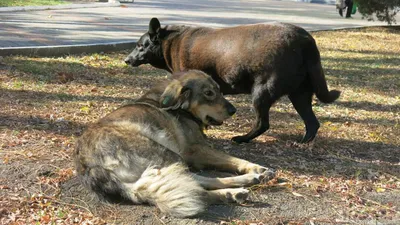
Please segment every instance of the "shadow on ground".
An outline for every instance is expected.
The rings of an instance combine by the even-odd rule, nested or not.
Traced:
[[[113,58],[101,55],[78,56],[74,62],[66,62],[66,58],[50,59],[23,58],[19,57],[4,59],[0,77],[4,83],[0,89],[0,101],[1,105],[0,126],[4,139],[18,138],[26,134],[35,133],[35,138],[16,146],[2,146],[2,154],[17,155],[6,164],[0,164],[1,180],[5,180],[10,192],[14,190],[27,196],[33,193],[56,194],[63,203],[82,208],[115,223],[160,224],[164,223],[179,224],[213,224],[234,219],[269,221],[270,214],[277,221],[287,222],[291,219],[314,218],[334,218],[343,217],[336,210],[348,206],[338,193],[322,192],[319,197],[297,197],[291,192],[296,188],[301,190],[305,186],[291,187],[264,187],[253,192],[250,203],[242,206],[235,205],[211,206],[205,214],[195,219],[174,219],[161,214],[154,206],[139,206],[128,203],[116,204],[108,204],[100,203],[83,188],[76,176],[61,182],[61,192],[50,183],[40,183],[40,178],[51,177],[63,168],[73,168],[73,143],[62,145],[52,144],[52,136],[44,136],[56,134],[71,139],[80,134],[87,124],[94,121],[116,107],[132,100],[148,89],[154,82],[166,79],[166,73],[146,67],[133,69],[122,65]],[[295,112],[287,99],[283,98],[271,111],[271,130],[250,143],[240,145],[232,143],[229,139],[233,136],[250,130],[254,117],[248,96],[230,96],[229,99],[238,107],[238,115],[221,127],[215,127],[209,131],[212,144],[218,149],[244,159],[278,169],[283,174],[293,174],[293,179],[301,176],[306,177],[326,179],[352,179],[358,182],[379,181],[379,176],[400,174],[399,162],[400,150],[393,125],[399,122],[396,114],[400,109],[398,105],[383,104],[372,99],[371,102],[363,101],[340,100],[330,106],[316,102],[313,109],[325,109],[317,112],[317,116],[323,125],[313,146],[294,146],[293,142],[301,138],[303,131],[303,123]],[[392,75],[400,72],[395,69],[377,69],[370,66],[374,61],[370,59],[360,59],[350,58],[351,65],[340,69],[334,68],[328,64],[327,69],[328,78],[348,88],[354,89],[367,87],[373,92],[398,93],[391,88],[396,80]],[[389,192],[379,195],[368,191],[367,195],[379,202],[379,196],[385,196],[379,204],[387,204],[392,203],[399,208],[400,198],[395,192]],[[24,152],[33,150],[43,152],[46,158],[30,157]],[[326,57],[327,62],[346,61],[347,58],[334,58]],[[386,60],[390,66],[400,63],[395,57]],[[362,117],[348,114],[352,109],[356,114],[376,112]],[[379,74],[381,78],[374,78],[372,73],[364,75],[365,69]],[[67,119],[52,118],[48,115],[55,112]],[[90,106],[93,113],[82,112],[82,103],[85,108]],[[122,59],[126,52],[110,56]],[[378,117],[380,113],[394,113],[386,117]],[[363,52],[367,55],[381,54],[381,52]],[[377,140],[370,139],[368,135],[376,135]],[[392,135],[388,141],[384,139],[385,135]],[[62,156],[53,156],[60,152],[64,152]],[[341,109],[344,113],[332,113]],[[330,127],[326,123],[334,123]]]

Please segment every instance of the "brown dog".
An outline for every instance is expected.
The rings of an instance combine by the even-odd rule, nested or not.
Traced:
[[[312,97],[314,93],[323,103],[330,103],[336,100],[340,95],[340,91],[329,91],[327,86],[320,59],[320,55],[314,39],[308,32],[301,28],[293,25],[279,23],[250,25],[220,29],[214,29],[202,27],[172,26],[161,27],[158,19],[154,18],[150,21],[149,30],[138,40],[137,45],[130,55],[125,59],[125,63],[135,66],[147,63],[170,72],[185,71],[191,69],[198,69],[210,74],[221,87],[221,91],[225,94],[252,93],[253,105],[256,113],[257,119],[251,131],[247,135],[234,137],[233,140],[237,142],[247,142],[258,136],[269,129],[269,111],[272,104],[282,96],[287,95],[305,123],[306,133],[300,142],[305,143],[312,141],[315,137],[320,125],[312,109]]]
[[[275,173],[265,167],[229,155],[221,151],[214,150],[207,142],[202,128],[207,125],[221,125],[223,121],[233,115],[237,110],[220,93],[218,86],[211,77],[200,71],[190,71],[169,83],[160,85],[151,90],[133,104],[125,106],[111,113],[87,129],[77,142],[76,149],[76,168],[85,185],[103,199],[111,199],[116,196],[122,196],[136,203],[148,202],[156,205],[164,212],[179,217],[189,217],[202,212],[207,204],[211,204],[227,202],[242,202],[246,200],[249,191],[241,187],[258,183],[263,179],[272,177]],[[188,166],[197,169],[216,169],[241,174],[240,176],[220,178],[212,178],[200,176],[189,172]]]

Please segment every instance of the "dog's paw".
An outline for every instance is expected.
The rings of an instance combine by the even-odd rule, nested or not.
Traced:
[[[293,147],[297,149],[304,150],[313,150],[315,141],[311,141],[311,142],[304,143],[300,142],[293,142],[288,145],[288,146]]]
[[[233,203],[237,203],[241,204],[245,202],[247,199],[249,195],[249,190],[242,188],[236,188],[234,189],[230,189],[226,194],[226,198],[228,202]]]
[[[241,143],[246,143],[250,142],[251,139],[250,139],[245,136],[236,136],[231,139],[231,140],[236,143],[240,144]]]
[[[253,176],[253,177],[249,183],[250,185],[254,185],[262,183],[261,182],[264,178],[265,177],[261,174],[248,174],[252,176]]]
[[[258,178],[260,181],[259,183],[263,182],[262,181],[266,181],[270,180],[275,177],[275,170],[273,170],[273,169],[261,166],[255,164],[255,165],[250,168],[249,167],[248,173],[255,174],[259,175],[259,178]]]
[[[248,174],[247,174],[240,176],[239,185],[236,186],[240,187],[249,186],[253,185],[260,184],[264,178],[264,176],[262,174],[250,173]]]
[[[268,169],[264,171],[264,172],[260,174],[260,183],[262,182],[266,182],[272,179],[276,176],[276,171],[270,168],[266,168]]]
[[[251,173],[262,174],[265,172],[270,171],[274,171],[271,169],[263,166],[259,166],[261,165],[251,163],[250,165],[247,165],[247,173]]]

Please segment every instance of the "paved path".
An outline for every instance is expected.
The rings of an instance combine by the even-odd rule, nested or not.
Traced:
[[[30,11],[24,12],[0,12],[0,48],[7,48],[62,45],[89,44],[116,42],[130,42],[136,40],[147,28],[150,17],[158,17],[162,24],[186,24],[219,27],[233,26],[241,24],[260,23],[275,21],[279,21],[297,24],[309,30],[378,25],[385,23],[363,21],[358,13],[351,19],[341,18],[337,13],[334,5],[313,4],[293,1],[259,0],[201,0],[197,1],[189,0],[135,0],[134,4],[125,4],[120,7],[90,8],[83,8],[63,10]]]

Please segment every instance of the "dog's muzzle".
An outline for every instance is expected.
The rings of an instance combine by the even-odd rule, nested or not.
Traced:
[[[227,111],[229,115],[230,116],[231,116],[235,114],[237,110],[231,103],[227,102],[226,109],[227,107]]]
[[[233,105],[230,107],[228,107],[228,114],[231,116],[235,114],[237,110],[236,109]]]
[[[130,57],[126,57],[128,58],[124,58],[126,59],[124,60],[127,65],[131,65],[132,61]]]

